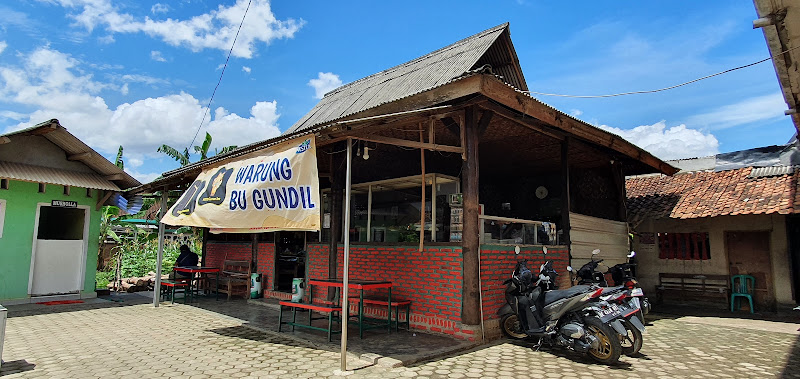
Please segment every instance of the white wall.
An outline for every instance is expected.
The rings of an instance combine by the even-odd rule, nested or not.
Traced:
[[[773,282],[773,292],[779,305],[795,305],[792,294],[790,275],[790,262],[786,230],[785,215],[742,215],[694,219],[678,219],[646,220],[636,228],[636,232],[671,232],[676,233],[709,232],[709,248],[711,259],[703,261],[694,261],[658,258],[658,242],[654,245],[641,244],[638,237],[634,237],[634,248],[637,253],[637,278],[642,285],[646,293],[655,293],[659,273],[672,273],[711,274],[729,275],[728,258],[725,246],[725,231],[770,231],[770,254]]]

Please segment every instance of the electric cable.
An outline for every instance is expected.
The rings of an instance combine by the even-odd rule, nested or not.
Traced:
[[[697,82],[706,79],[725,74],[734,71],[757,65],[767,61],[771,60],[775,57],[770,55],[770,57],[745,65],[723,71],[686,82],[679,84],[659,89],[653,90],[636,91],[613,94],[601,95],[571,95],[561,94],[545,93],[533,91],[521,91],[521,92],[538,95],[547,96],[578,98],[604,98],[613,97],[636,94],[643,94],[660,92],[673,89]],[[785,54],[800,47],[800,46],[796,46],[780,53],[779,55]]]
[[[191,142],[187,147],[187,150],[192,147],[197,137],[207,115],[210,109],[211,104],[219,86],[220,86],[225,70],[226,69],[234,47],[246,16],[249,10],[252,0],[249,0],[238,29],[222,69],[218,82],[215,87],[210,98],[208,103],[204,111],[203,116],[194,136]]]

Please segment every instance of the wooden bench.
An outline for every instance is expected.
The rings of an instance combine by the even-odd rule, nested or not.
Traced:
[[[188,285],[187,281],[178,279],[179,280],[172,280],[166,279],[161,281],[161,288],[162,286],[161,294],[170,294],[171,301],[174,305],[175,294],[176,288],[183,288],[184,305],[187,301],[187,296],[191,296],[191,294],[188,290]]]
[[[337,320],[340,320],[342,308],[340,307],[324,305],[316,305],[304,303],[297,303],[285,301],[280,301],[279,322],[279,331],[280,333],[283,324],[291,325],[293,332],[295,327],[300,327],[323,331],[327,331],[328,341],[331,342],[333,333],[341,333],[341,331],[337,331],[332,328],[334,318],[334,314],[338,314]],[[328,320],[327,328],[312,326],[312,320],[325,319],[324,317],[313,318],[313,312],[328,313],[327,321]],[[296,314],[298,309],[307,310],[309,314],[308,324],[298,323],[296,319]],[[283,321],[282,316],[284,307],[291,308],[292,310],[292,321]]]
[[[246,300],[250,295],[250,284],[252,269],[250,261],[238,260],[224,260],[223,266],[220,272],[219,283],[219,292],[228,294],[227,300],[230,300],[232,295],[237,294],[241,294]]]
[[[656,288],[657,303],[663,303],[665,296],[672,297],[676,297],[683,302],[689,300],[707,301],[719,300],[727,304],[730,291],[730,278],[726,275],[693,274],[677,273],[659,273],[659,284]]]
[[[393,321],[395,331],[399,331],[399,324],[406,324],[406,330],[410,330],[410,310],[411,300],[392,300],[390,309],[390,304],[387,300],[373,299],[369,299],[365,298],[363,301],[364,306],[380,306],[388,309],[390,313],[389,315],[390,323]],[[405,307],[405,322],[400,322],[400,309]],[[359,298],[353,297],[349,300],[357,304],[359,302]],[[393,308],[395,317],[392,321],[391,314]]]

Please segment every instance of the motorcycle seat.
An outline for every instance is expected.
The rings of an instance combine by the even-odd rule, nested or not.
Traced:
[[[620,285],[620,286],[607,287],[603,287],[602,295],[605,295],[609,293],[615,292],[619,290],[624,289],[624,286]]]
[[[552,290],[545,292],[545,304],[548,305],[559,300],[566,298],[572,297],[580,294],[589,292],[593,286],[587,285],[579,285],[563,290]]]

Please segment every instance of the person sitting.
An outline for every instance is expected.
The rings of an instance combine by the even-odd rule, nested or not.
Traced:
[[[199,258],[197,254],[191,251],[191,250],[186,244],[180,245],[180,254],[176,260],[174,267],[183,267],[198,266]],[[179,272],[173,272],[170,276],[171,279],[182,278],[189,278],[191,274]]]

